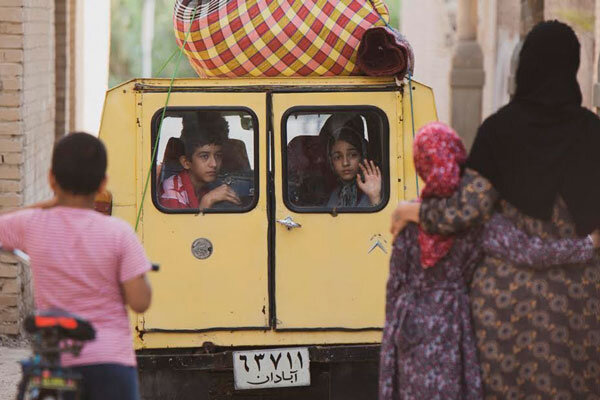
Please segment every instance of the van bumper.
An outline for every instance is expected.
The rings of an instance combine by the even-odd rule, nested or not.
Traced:
[[[311,386],[271,389],[243,390],[234,390],[232,351],[247,350],[249,348],[218,348],[210,346],[194,349],[147,349],[138,351],[137,358],[140,380],[140,389],[143,400],[223,400],[227,399],[312,400],[372,400],[377,398],[379,354],[380,345],[366,344],[368,345],[308,346],[311,365]]]

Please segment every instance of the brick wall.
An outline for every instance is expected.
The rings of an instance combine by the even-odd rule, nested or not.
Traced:
[[[68,101],[66,106],[67,110],[65,114],[69,117],[66,121],[67,127],[67,131],[71,131],[75,130],[75,107],[76,75],[76,59],[75,55],[76,43],[75,36],[76,18],[77,12],[76,8],[77,0],[65,0],[68,4],[67,8],[68,16],[69,35],[68,46],[68,59],[69,61],[67,65],[69,85],[67,85]]]
[[[48,198],[51,193],[46,181],[55,134],[55,78],[54,0],[0,0],[0,209],[16,207]],[[29,269],[20,264],[16,258],[3,254],[0,258],[0,334],[19,334],[21,317],[31,309],[32,302]]]
[[[55,130],[55,135],[56,139],[60,138],[68,131],[69,111],[69,88],[70,84],[69,73],[69,64],[71,63],[69,42],[71,35],[71,31],[69,22],[69,10],[71,5],[69,0],[55,0],[55,59],[56,79],[55,83],[56,101]]]

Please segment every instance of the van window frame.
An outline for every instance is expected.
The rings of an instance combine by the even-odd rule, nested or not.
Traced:
[[[159,125],[163,111],[165,109],[165,119],[170,111],[178,112],[183,111],[202,111],[231,112],[245,112],[251,116],[254,131],[253,138],[254,166],[254,197],[252,202],[247,206],[243,208],[221,209],[215,209],[211,208],[205,209],[196,208],[180,209],[172,209],[165,207],[158,202],[157,179],[157,156],[151,164],[151,179],[152,201],[156,209],[165,214],[241,214],[250,212],[257,206],[260,195],[260,150],[259,123],[258,118],[254,111],[250,108],[245,106],[169,106],[159,108],[153,115],[151,121],[151,141],[150,145],[151,155],[154,154],[155,146],[160,146],[160,143],[156,143]]]
[[[390,124],[386,112],[378,107],[371,105],[326,105],[324,106],[295,106],[288,109],[284,112],[281,118],[281,144],[282,176],[282,196],[284,204],[290,211],[301,214],[328,214],[336,216],[339,214],[353,214],[376,213],[386,208],[389,202],[390,196],[390,184],[389,139],[390,135],[389,128]],[[288,184],[287,125],[288,118],[294,113],[320,113],[353,112],[373,112],[379,116],[382,130],[381,134],[382,152],[381,156],[382,164],[380,167],[382,175],[382,198],[378,206],[372,207],[346,207],[339,209],[335,209],[325,206],[318,206],[300,207],[294,204],[290,201],[289,196]]]

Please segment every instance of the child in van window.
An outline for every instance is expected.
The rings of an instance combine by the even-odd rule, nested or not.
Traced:
[[[331,166],[338,180],[338,185],[331,194],[327,206],[332,208],[347,207],[366,207],[379,205],[381,198],[382,178],[380,168],[372,161],[367,159],[366,142],[362,134],[348,123],[331,131],[328,138],[328,154]]]
[[[105,147],[100,140],[86,133],[71,133],[57,142],[53,151],[49,182],[55,194],[55,199],[0,215],[0,245],[4,250],[20,249],[29,254],[33,280],[35,305],[38,310],[61,309],[88,320],[96,331],[95,339],[85,344],[79,356],[63,354],[62,363],[82,374],[83,398],[87,400],[104,400],[108,399],[137,400],[139,396],[135,352],[126,305],[140,314],[149,308],[151,297],[151,289],[144,274],[151,268],[141,244],[133,230],[127,223],[114,217],[104,215],[94,210],[94,197],[105,188],[107,159]]]
[[[544,240],[529,236],[500,214],[495,214],[485,226],[454,236],[429,235],[416,224],[409,224],[396,238],[391,258],[386,298],[386,317],[381,347],[379,400],[421,399],[476,400],[483,399],[482,384],[477,356],[475,335],[472,329],[468,285],[475,269],[484,253],[496,258],[508,259],[518,265],[530,267],[536,265],[545,267],[568,263],[581,263],[592,259],[600,243],[598,232],[585,239]],[[448,126],[437,122],[426,125],[419,131],[414,144],[414,159],[416,170],[425,183],[421,196],[449,197],[458,189],[462,165],[466,159],[466,151],[458,135]],[[487,268],[499,268],[496,264],[491,263]]]
[[[241,205],[240,199],[234,190],[226,184],[219,184],[218,177],[223,162],[223,145],[227,138],[229,129],[227,121],[219,114],[215,112],[200,112],[184,118],[181,138],[185,147],[185,154],[179,157],[179,162],[183,168],[181,172],[166,179],[162,185],[159,201],[165,207],[173,209],[207,209],[224,202]]]

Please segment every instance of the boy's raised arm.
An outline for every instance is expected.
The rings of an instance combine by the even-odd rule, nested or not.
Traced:
[[[11,208],[3,210],[0,210],[0,215],[10,214],[11,213],[27,209],[32,209],[36,208],[45,209],[53,207],[57,205],[57,198],[53,196],[53,198],[35,203],[26,206],[15,208]]]
[[[27,251],[25,240],[25,230],[31,219],[33,210],[27,210],[23,208],[15,209],[0,214],[0,249],[10,251],[16,249]]]

